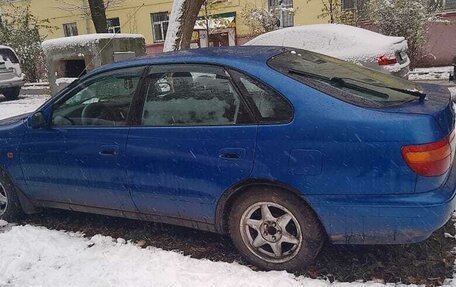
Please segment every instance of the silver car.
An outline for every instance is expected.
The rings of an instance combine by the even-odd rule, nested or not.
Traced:
[[[21,70],[19,60],[16,53],[11,47],[5,46],[0,46],[0,94],[3,94],[8,100],[12,100],[18,98],[21,88],[25,84],[24,75]]]
[[[275,46],[281,46],[307,50],[327,55],[347,61],[352,62],[390,74],[404,78],[408,78],[410,62],[407,52],[408,48],[407,40],[403,37],[393,37],[387,36],[364,29],[347,25],[335,24],[318,24],[316,25],[309,25],[286,28],[263,34],[245,44],[246,45]]]

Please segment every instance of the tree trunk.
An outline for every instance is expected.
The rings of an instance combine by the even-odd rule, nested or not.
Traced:
[[[107,25],[107,21],[105,8],[104,1],[102,0],[88,0],[90,10],[91,14],[91,17],[95,27],[96,33],[106,33],[108,32]]]
[[[173,10],[172,12],[170,24],[168,30],[164,51],[181,50],[189,49],[194,28],[195,23],[198,15],[205,0],[174,0]]]

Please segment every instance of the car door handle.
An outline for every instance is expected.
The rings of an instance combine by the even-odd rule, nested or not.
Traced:
[[[246,153],[246,150],[242,148],[226,148],[219,151],[219,157],[226,160],[238,160],[244,157]]]
[[[101,151],[100,149],[99,155],[104,156],[117,156],[118,154],[119,149],[118,146],[102,146]]]
[[[240,154],[232,153],[224,153],[226,154],[222,154],[221,157],[227,159],[237,159],[241,158],[241,155]]]

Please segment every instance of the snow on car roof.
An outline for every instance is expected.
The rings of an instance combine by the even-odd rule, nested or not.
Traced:
[[[43,41],[42,46],[43,50],[47,50],[56,49],[74,46],[80,46],[80,47],[92,45],[98,43],[102,39],[109,39],[114,38],[119,39],[132,38],[136,39],[140,38],[144,39],[144,36],[140,34],[119,34],[106,33],[102,34],[91,34],[83,35],[68,37],[54,39]]]
[[[407,43],[404,37],[390,37],[361,28],[339,24],[317,24],[286,28],[278,30],[261,35],[245,44],[248,45],[271,45],[284,46],[313,51],[346,60],[369,60],[385,54],[390,54],[396,51],[407,51]]]

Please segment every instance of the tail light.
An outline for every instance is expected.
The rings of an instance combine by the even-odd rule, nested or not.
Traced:
[[[380,66],[388,65],[392,65],[397,63],[397,60],[395,56],[388,56],[384,55],[377,58],[377,61]]]
[[[408,165],[414,172],[421,176],[431,177],[443,175],[445,173],[451,168],[453,162],[455,151],[455,130],[451,134],[440,141],[428,144],[404,146],[402,149],[402,154]]]

